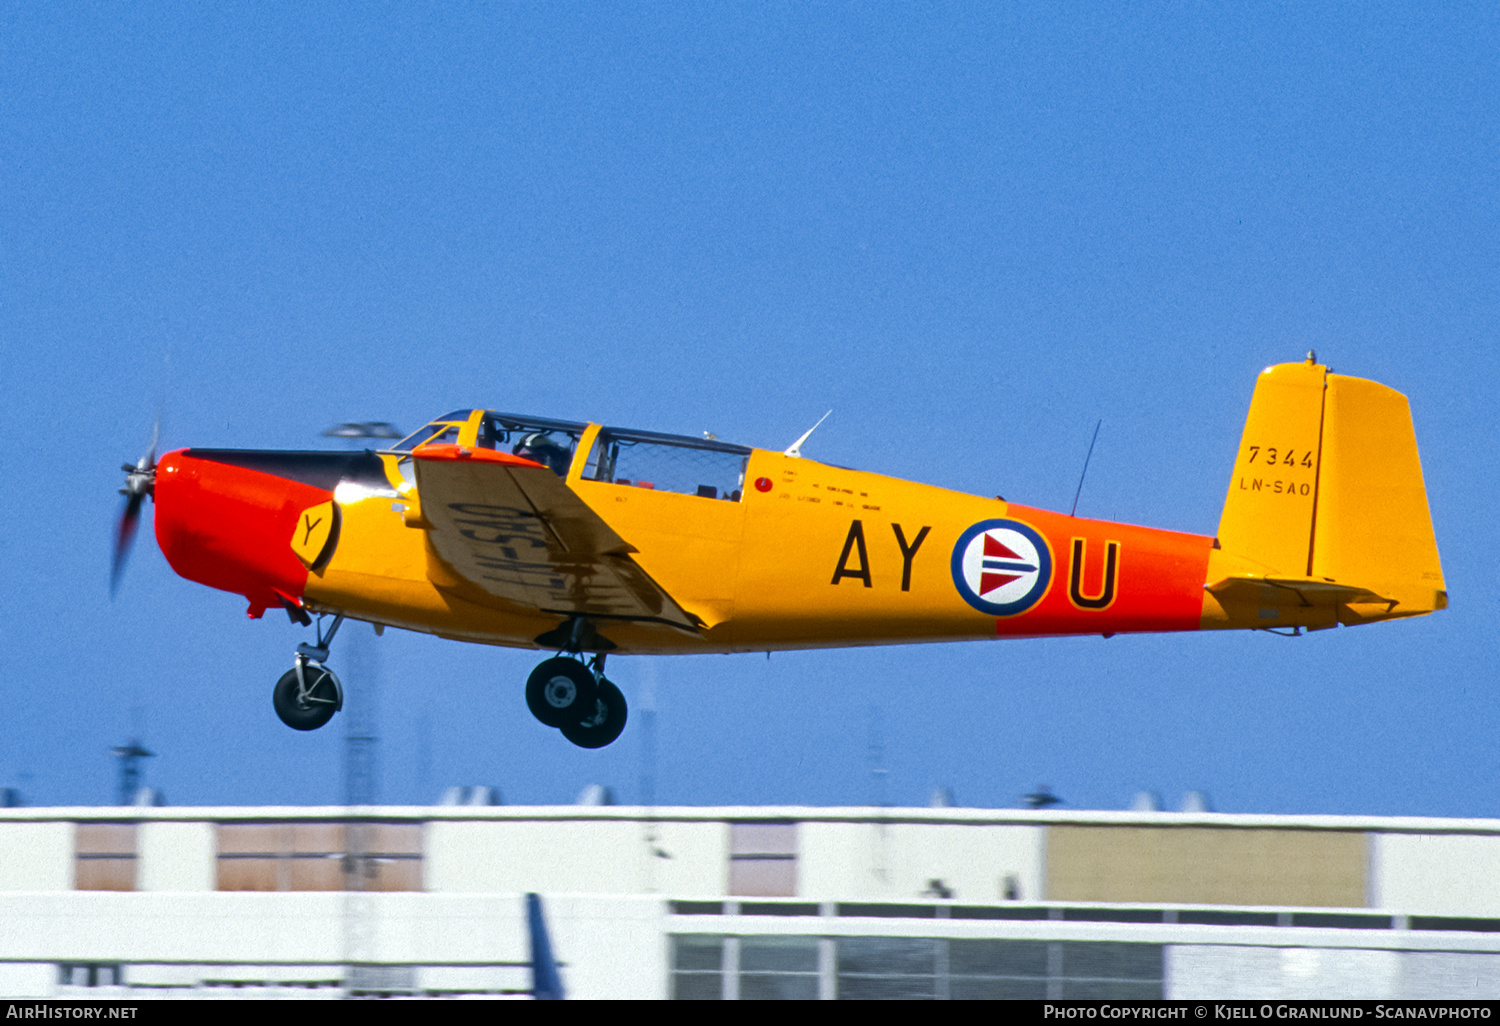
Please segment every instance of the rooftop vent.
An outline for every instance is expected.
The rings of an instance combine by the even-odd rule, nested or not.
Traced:
[[[446,788],[439,803],[444,806],[497,806],[503,804],[499,789],[489,786],[481,785],[475,786],[463,785]]]
[[[1205,813],[1214,811],[1207,792],[1194,790],[1184,793],[1181,811],[1185,813]]]
[[[583,806],[612,806],[616,804],[614,792],[608,786],[596,784],[589,784],[578,795],[575,804]]]

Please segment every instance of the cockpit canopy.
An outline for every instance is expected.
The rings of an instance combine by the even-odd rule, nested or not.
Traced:
[[[581,476],[584,480],[733,501],[740,500],[750,448],[708,439],[606,427],[601,428],[585,458]],[[463,433],[478,417],[472,444],[521,456],[550,467],[559,477],[566,477],[576,457],[588,424],[487,411],[461,410],[441,416],[395,445],[392,451],[406,453],[423,444],[458,444]]]

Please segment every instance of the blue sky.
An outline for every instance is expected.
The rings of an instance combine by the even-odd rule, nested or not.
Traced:
[[[176,804],[337,802],[344,724],[298,735],[274,718],[269,691],[306,632],[173,575],[145,531],[115,602],[106,585],[120,463],[140,455],[160,408],[165,446],[314,447],[337,420],[390,420],[406,428],[466,404],[785,447],[831,406],[808,457],[1066,510],[1096,420],[1103,421],[1079,513],[1212,534],[1256,373],[1313,349],[1338,371],[1383,381],[1410,396],[1452,608],[1422,620],[1286,639],[1259,633],[1045,640],[729,657],[617,659],[611,673],[632,703],[632,725],[609,750],[580,752],[528,716],[520,686],[538,656],[392,632],[334,657],[357,701],[349,660],[379,666],[380,797],[396,803],[430,800],[447,784],[495,784],[512,803],[566,802],[595,781],[638,801],[645,767],[641,709],[655,696],[655,796],[667,803],[921,804],[942,785],[962,804],[1005,808],[1045,781],[1075,808],[1123,808],[1136,790],[1207,790],[1222,811],[1495,816],[1497,809],[1496,483],[1500,217],[1500,15],[1492,5],[960,5],[829,4],[10,6],[0,12],[0,471],[11,484],[9,529],[0,538],[0,780],[40,804],[106,804],[115,794],[110,748],[137,731],[156,753],[146,777]],[[883,749],[884,792],[873,784],[871,743]]]

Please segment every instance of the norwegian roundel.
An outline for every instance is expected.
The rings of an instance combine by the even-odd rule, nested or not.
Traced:
[[[981,612],[1000,617],[1017,615],[1031,609],[1046,593],[1052,575],[1052,556],[1045,539],[1031,526],[1015,520],[1000,519],[980,522],[967,529],[956,542],[952,558],[952,577],[957,590],[968,603]]]

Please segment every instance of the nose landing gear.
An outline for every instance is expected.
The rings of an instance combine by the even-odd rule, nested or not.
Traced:
[[[344,619],[343,614],[338,614],[326,634],[322,632],[321,615],[316,645],[301,644],[297,646],[294,666],[279,679],[273,691],[273,705],[279,718],[288,726],[301,731],[311,731],[325,725],[342,706],[343,696],[341,683],[331,669],[324,665],[333,638]]]
[[[527,704],[535,717],[546,726],[557,728],[573,744],[587,748],[600,748],[614,741],[624,729],[627,716],[626,702],[618,688],[603,676],[605,656],[599,652],[587,666],[579,658],[560,656],[544,661],[529,676],[526,687]]]

